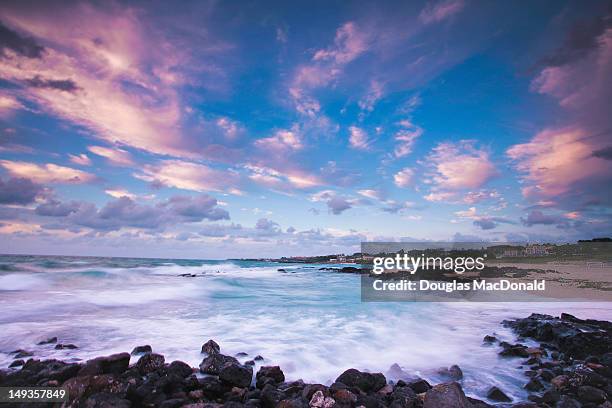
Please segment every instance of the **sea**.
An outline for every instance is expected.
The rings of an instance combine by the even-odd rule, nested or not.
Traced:
[[[500,358],[498,347],[483,345],[483,336],[494,334],[499,340],[516,341],[514,334],[500,324],[501,320],[523,317],[535,312],[556,315],[567,312],[582,318],[612,319],[612,309],[608,303],[571,302],[529,303],[463,303],[361,302],[359,275],[319,269],[346,265],[290,264],[234,260],[217,261],[206,260],[0,255],[0,368],[6,368],[13,360],[12,350],[21,349],[33,352],[36,358],[56,358],[68,361],[83,361],[94,357],[132,350],[136,346],[150,344],[155,352],[165,355],[167,361],[182,360],[196,367],[202,360],[201,345],[210,338],[219,343],[224,354],[247,353],[242,362],[259,355],[265,359],[257,365],[279,365],[288,379],[329,384],[347,368],[386,373],[389,379],[418,376],[435,383],[447,380],[439,369],[458,364],[464,373],[461,384],[468,395],[483,399],[493,384],[515,399],[527,398],[523,387],[527,381],[520,359]],[[53,345],[35,345],[40,341],[55,335],[61,343],[76,344],[77,349],[56,350]],[[388,373],[393,364],[399,365],[403,372]]]

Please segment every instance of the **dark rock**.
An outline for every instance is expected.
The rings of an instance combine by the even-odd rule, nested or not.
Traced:
[[[569,396],[565,395],[560,396],[560,400],[556,403],[555,408],[582,408],[582,404],[581,404],[577,401]]]
[[[578,388],[576,393],[578,398],[581,402],[590,403],[598,403],[596,404],[603,403],[606,399],[606,393],[600,389],[590,386],[582,386]]]
[[[140,358],[135,365],[138,370],[140,374],[145,375],[155,371],[159,369],[164,366],[165,362],[165,358],[163,355],[152,353],[147,353]]]
[[[238,360],[233,357],[217,353],[213,353],[204,359],[203,360],[199,367],[201,372],[208,374],[218,375],[222,366],[230,362],[234,363],[239,364]]]
[[[390,406],[394,408],[411,408],[416,407],[418,402],[418,398],[415,392],[409,387],[405,386],[406,387],[395,387],[389,397],[391,401]]]
[[[222,381],[231,385],[244,388],[245,387],[249,387],[252,381],[253,371],[251,366],[244,366],[236,362],[228,362],[222,366],[219,372],[219,379]]]
[[[284,399],[283,393],[273,386],[269,384],[262,389],[261,394],[261,400],[263,408],[274,408],[280,401]]]
[[[57,337],[52,337],[50,338],[45,339],[47,340],[43,340],[37,343],[37,345],[44,345],[49,344],[56,343],[58,339]]]
[[[149,345],[143,345],[141,346],[137,346],[132,350],[131,355],[143,354],[148,353],[152,353],[152,347]]]
[[[187,364],[181,361],[176,360],[178,361],[173,361],[168,367],[168,373],[177,375],[178,377],[185,378],[191,375],[193,372],[192,368]]]
[[[307,384],[303,389],[302,394],[302,398],[307,401],[310,401],[312,397],[316,392],[320,391],[326,396],[330,395],[329,388],[322,384]]]
[[[269,382],[278,384],[285,381],[285,377],[282,371],[279,366],[262,366],[259,370],[256,375],[257,388],[263,388],[265,384]]]
[[[332,395],[337,404],[347,407],[351,407],[357,400],[357,396],[347,389],[338,389]]]
[[[55,348],[56,350],[69,349],[75,349],[79,348],[75,345],[73,344],[63,344],[59,343],[61,344],[56,344]]]
[[[109,374],[120,374],[127,370],[131,356],[126,352],[122,353],[119,353],[108,356],[100,357],[90,360],[82,367],[78,374],[80,376],[86,375]]]
[[[174,398],[163,401],[160,405],[160,408],[178,408],[183,406],[185,402],[185,399],[181,398]]]
[[[436,385],[426,392],[423,405],[423,408],[472,408],[472,405],[457,382],[453,382],[451,383],[445,383]]]
[[[198,379],[200,389],[204,392],[205,396],[210,399],[214,399],[218,398],[225,393],[227,389],[221,382],[218,378],[214,377],[206,377],[204,378]]]
[[[487,398],[497,402],[510,402],[513,400],[505,394],[502,390],[495,386],[493,386],[488,390],[487,394]]]
[[[14,354],[13,358],[16,359],[21,359],[25,357],[28,357],[33,356],[33,353],[25,350],[20,349],[12,352],[11,354]]]
[[[494,336],[490,335],[486,335],[483,339],[483,342],[486,343],[490,344],[495,342],[498,339]]]
[[[84,403],[84,407],[89,408],[131,408],[131,402],[118,396],[111,393],[106,392],[102,392],[90,396]]]
[[[298,398],[294,398],[292,399],[286,399],[282,400],[278,403],[277,408],[307,408],[308,406],[305,402]]]
[[[537,379],[533,378],[523,387],[529,391],[539,391],[543,389],[544,389],[544,387],[542,383]]]
[[[463,373],[459,366],[457,365],[452,365],[451,367],[438,370],[438,373],[443,376],[453,380],[459,380],[463,378]]]
[[[526,346],[519,344],[512,345],[508,343],[504,342],[502,344],[503,350],[498,354],[505,357],[529,357]]]
[[[255,365],[255,362],[253,360],[249,360],[245,362],[244,365],[248,365],[253,366]]]
[[[24,364],[24,360],[20,359],[16,359],[18,360],[14,360],[9,366],[9,368],[13,368],[23,366]]]
[[[356,387],[367,393],[377,391],[381,388],[386,385],[386,379],[382,373],[371,373],[361,372],[355,369],[348,369],[337,378],[335,382],[340,382],[350,387]]]
[[[431,389],[432,387],[426,380],[422,379],[418,379],[414,380],[407,383],[408,387],[410,387],[414,392],[418,394],[423,393]]]
[[[220,346],[213,340],[211,339],[204,343],[202,347],[201,352],[209,355],[218,354],[220,353]]]
[[[263,361],[264,359],[261,355],[257,355],[254,359],[254,361]]]
[[[248,353],[244,352],[240,352],[236,354],[235,357],[244,357],[248,356]]]

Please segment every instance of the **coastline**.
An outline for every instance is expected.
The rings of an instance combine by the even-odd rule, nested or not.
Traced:
[[[220,346],[211,339],[202,346],[202,363],[196,369],[181,361],[166,362],[164,356],[153,352],[150,346],[139,346],[132,351],[95,358],[83,363],[73,363],[56,360],[37,360],[30,350],[14,350],[14,368],[0,371],[0,386],[60,386],[68,391],[70,400],[62,406],[77,407],[183,407],[188,408],[243,407],[308,407],[321,408],[344,407],[413,407],[436,408],[467,407],[482,408],[494,405],[508,407],[609,407],[612,396],[612,322],[589,319],[584,320],[565,313],[559,317],[537,314],[524,318],[503,321],[501,325],[511,328],[519,338],[516,344],[498,340],[493,333],[484,337],[482,347],[495,347],[500,357],[508,364],[518,364],[525,369],[524,387],[529,393],[527,401],[512,401],[502,388],[492,384],[484,401],[466,396],[461,386],[463,375],[461,368],[455,365],[439,371],[448,381],[434,385],[395,364],[385,373],[370,373],[352,368],[342,372],[332,384],[308,384],[298,379],[286,379],[281,367],[257,364],[265,361],[263,357],[255,356],[252,360],[240,363],[236,357],[224,355]],[[69,348],[74,345],[59,343],[57,338],[48,338],[38,344]],[[131,355],[140,357],[130,366]],[[539,342],[538,346],[527,346],[526,342]]]

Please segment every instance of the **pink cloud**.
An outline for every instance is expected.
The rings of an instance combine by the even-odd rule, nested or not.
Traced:
[[[296,126],[290,130],[283,129],[277,130],[273,136],[256,140],[254,145],[268,152],[285,153],[289,151],[294,151],[302,149],[303,145],[301,139],[298,128]]]
[[[419,20],[424,24],[430,24],[439,22],[447,19],[463,10],[465,3],[463,0],[448,0],[435,3],[433,2],[428,3],[419,15]]]
[[[86,172],[72,168],[49,163],[43,165],[34,163],[19,161],[0,160],[0,166],[4,167],[12,176],[27,178],[37,183],[81,184],[82,183],[88,183],[96,180],[96,176]]]
[[[349,143],[352,148],[359,150],[369,150],[371,144],[371,140],[369,140],[367,133],[362,129],[358,127],[354,126],[349,126]]]
[[[479,188],[492,178],[498,174],[497,170],[490,159],[488,151],[476,148],[474,141],[464,140],[457,143],[440,143],[434,148],[427,158],[427,162],[431,167],[432,171],[431,176],[431,182],[434,190],[443,191],[456,191]]]
[[[85,154],[75,155],[69,154],[69,159],[72,163],[83,166],[89,166],[91,165],[91,161],[87,155]]]
[[[397,172],[394,176],[394,182],[396,186],[404,188],[410,186],[414,184],[414,170],[410,168],[405,168]]]
[[[118,166],[132,166],[134,163],[131,156],[129,152],[118,148],[110,148],[99,146],[89,146],[88,149],[91,153],[105,158],[111,163]]]
[[[179,160],[165,160],[153,165],[145,165],[141,172],[133,174],[135,177],[144,181],[161,184],[170,187],[181,189],[201,192],[214,191],[228,192],[234,194],[241,194],[237,187],[240,181],[239,175],[234,172],[218,170],[202,164]]]

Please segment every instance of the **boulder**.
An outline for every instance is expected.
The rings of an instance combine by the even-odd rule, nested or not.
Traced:
[[[173,361],[168,367],[168,373],[177,375],[178,377],[185,378],[191,375],[193,372],[192,368],[187,364],[181,361],[176,360],[178,361]]]
[[[152,347],[149,345],[143,345],[141,346],[137,346],[132,350],[131,355],[135,355],[148,353],[152,353]]]
[[[267,383],[281,383],[285,381],[285,377],[282,371],[279,366],[262,366],[259,370],[256,375],[257,387],[261,389]]]
[[[218,375],[222,366],[230,362],[234,363],[239,364],[238,360],[233,357],[224,355],[219,353],[214,353],[203,359],[203,360],[199,367],[201,372],[207,374]]]
[[[153,372],[163,367],[165,363],[165,358],[163,355],[152,353],[147,353],[142,356],[137,362],[135,366],[141,375],[145,375]]]
[[[321,390],[315,392],[310,400],[309,405],[312,408],[332,408],[336,403],[334,399],[330,397],[326,397]]]
[[[58,339],[57,337],[51,337],[44,340],[43,340],[37,343],[37,345],[43,345],[55,343],[59,340]]]
[[[420,394],[426,392],[433,387],[425,380],[420,378],[408,382],[407,385],[409,387],[417,394]]]
[[[493,386],[488,390],[487,394],[487,398],[494,401],[499,402],[510,402],[513,400],[505,394],[502,390],[495,386]]]
[[[423,408],[472,408],[472,403],[468,400],[459,384],[455,382],[450,383],[445,383],[436,385],[426,392],[423,404]]]
[[[367,393],[377,391],[381,388],[386,385],[386,379],[382,373],[371,373],[361,372],[355,369],[348,369],[339,376],[336,380],[336,382],[340,382],[350,387],[356,387]]]
[[[127,352],[119,353],[108,356],[100,357],[87,361],[85,365],[81,369],[78,374],[80,376],[86,375],[109,374],[120,374],[127,370],[129,366],[130,356]]]
[[[253,371],[251,366],[244,366],[236,362],[228,362],[222,366],[219,371],[219,379],[227,384],[243,388],[249,387],[252,381]]]
[[[209,355],[218,354],[220,353],[220,346],[213,340],[211,339],[202,345],[201,353],[205,353]]]
[[[598,404],[603,403],[606,399],[606,393],[600,389],[590,386],[579,386],[576,393],[580,401],[586,403],[593,403]]]
[[[55,348],[56,350],[69,349],[76,349],[79,348],[75,345],[70,343],[66,344],[63,344],[59,343],[61,344],[56,344]]]

